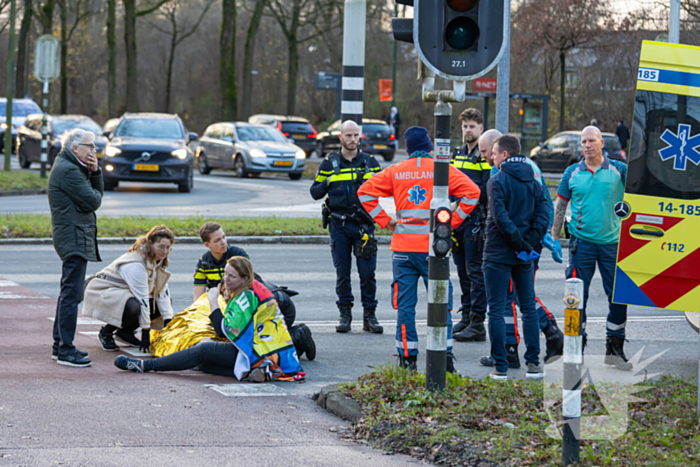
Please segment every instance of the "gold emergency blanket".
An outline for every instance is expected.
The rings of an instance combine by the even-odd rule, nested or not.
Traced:
[[[226,343],[227,339],[217,337],[209,318],[211,312],[206,292],[187,308],[175,315],[172,320],[152,341],[149,352],[157,357],[162,357],[193,346],[203,340],[210,338]],[[220,295],[218,303],[221,310],[226,309],[226,304]]]

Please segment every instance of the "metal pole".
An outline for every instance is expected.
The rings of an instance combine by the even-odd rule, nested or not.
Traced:
[[[41,178],[46,178],[47,149],[48,141],[47,119],[49,111],[49,80],[45,79],[43,83],[42,102],[42,108],[43,112],[42,125],[41,155],[41,170],[40,174]]]
[[[507,25],[503,32],[505,45],[505,51],[498,65],[497,86],[496,109],[496,129],[503,134],[509,133],[509,103],[510,99],[509,92],[510,64],[510,25],[511,19],[510,0],[504,12]]]
[[[484,125],[484,131],[488,130],[489,106],[489,102],[490,98],[486,95],[484,98],[484,109],[483,113]]]
[[[581,385],[581,369],[583,361],[582,351],[581,320],[583,301],[583,281],[579,279],[567,279],[566,284],[564,302],[566,306],[565,315],[565,331],[563,364],[564,362],[563,402],[562,406],[563,410],[562,457],[562,462],[564,466],[579,462],[580,450]]]
[[[11,165],[12,143],[12,126],[14,86],[14,64],[15,32],[16,10],[16,0],[12,0],[10,12],[10,26],[8,46],[7,80],[6,119],[5,123],[6,125],[4,136],[5,151],[4,164],[4,170],[9,172]]]
[[[670,6],[669,29],[669,43],[680,43],[680,6],[681,0],[670,0]]]
[[[341,121],[354,120],[362,128],[364,77],[366,22],[366,0],[345,0],[343,51],[343,67],[342,90]]]
[[[447,332],[449,293],[449,255],[439,258],[433,249],[433,232],[435,225],[435,212],[442,207],[450,208],[449,191],[450,138],[451,134],[450,121],[452,113],[452,105],[438,98],[435,108],[435,155],[433,187],[433,197],[431,201],[431,216],[428,288],[427,338],[426,367],[426,389],[433,391],[445,389],[446,381]]]
[[[396,106],[395,105],[396,82],[397,64],[397,40],[394,40],[393,59],[392,84],[392,107]],[[395,0],[394,16],[398,18],[398,2]],[[396,135],[397,141],[400,135]]]
[[[548,114],[549,96],[545,94],[543,101],[543,108],[542,131],[542,142],[546,142],[548,135]]]

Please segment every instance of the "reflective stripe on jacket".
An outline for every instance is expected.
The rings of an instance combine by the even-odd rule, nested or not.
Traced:
[[[427,157],[412,157],[387,168],[364,183],[358,192],[359,199],[365,209],[380,227],[385,228],[392,218],[379,206],[378,198],[394,196],[398,223],[395,228],[390,248],[391,251],[429,253],[430,217],[430,205],[432,200],[434,167],[434,159]],[[466,176],[450,165],[449,178],[449,194],[457,197],[462,202],[452,215],[452,227],[455,228],[460,225],[477,204],[480,194],[479,188]]]

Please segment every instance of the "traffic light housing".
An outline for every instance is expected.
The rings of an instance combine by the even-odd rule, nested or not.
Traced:
[[[431,224],[433,229],[432,232],[433,236],[432,247],[436,257],[441,258],[446,256],[449,252],[452,246],[451,229],[452,211],[446,207],[440,207],[434,213],[434,218]]]
[[[506,16],[505,11],[510,5],[509,0],[398,0],[397,3],[414,6],[414,19],[392,18],[392,29],[396,40],[414,43],[418,54],[422,62],[437,75],[448,79],[460,81],[471,80],[482,76],[495,67],[504,51],[504,36]],[[412,30],[412,37],[407,33]]]

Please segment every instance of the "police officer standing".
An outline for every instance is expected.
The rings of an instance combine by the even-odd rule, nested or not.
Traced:
[[[486,331],[484,326],[487,304],[482,266],[482,262],[487,204],[487,193],[486,186],[490,176],[491,167],[481,155],[479,148],[479,139],[483,131],[483,116],[477,109],[469,108],[461,113],[459,119],[461,123],[464,145],[456,149],[452,157],[451,164],[471,179],[481,191],[479,202],[464,223],[453,232],[454,241],[453,259],[457,269],[462,294],[460,311],[462,315],[460,322],[454,326],[453,339],[459,341],[486,341]]]
[[[351,288],[351,256],[354,252],[360,280],[362,305],[364,309],[363,318],[363,331],[374,333],[383,333],[383,328],[378,324],[375,314],[377,305],[375,272],[377,251],[372,218],[367,215],[358,199],[357,192],[364,180],[368,179],[381,170],[379,163],[370,155],[360,151],[360,128],[354,121],[347,121],[342,124],[340,136],[341,148],[340,153],[332,153],[322,161],[315,179],[310,189],[311,196],[317,201],[328,195],[323,209],[324,225],[328,225],[331,238],[331,251],[337,277],[336,282],[337,305],[339,309],[340,319],[335,331],[342,333],[350,332],[352,319],[353,296]]]

